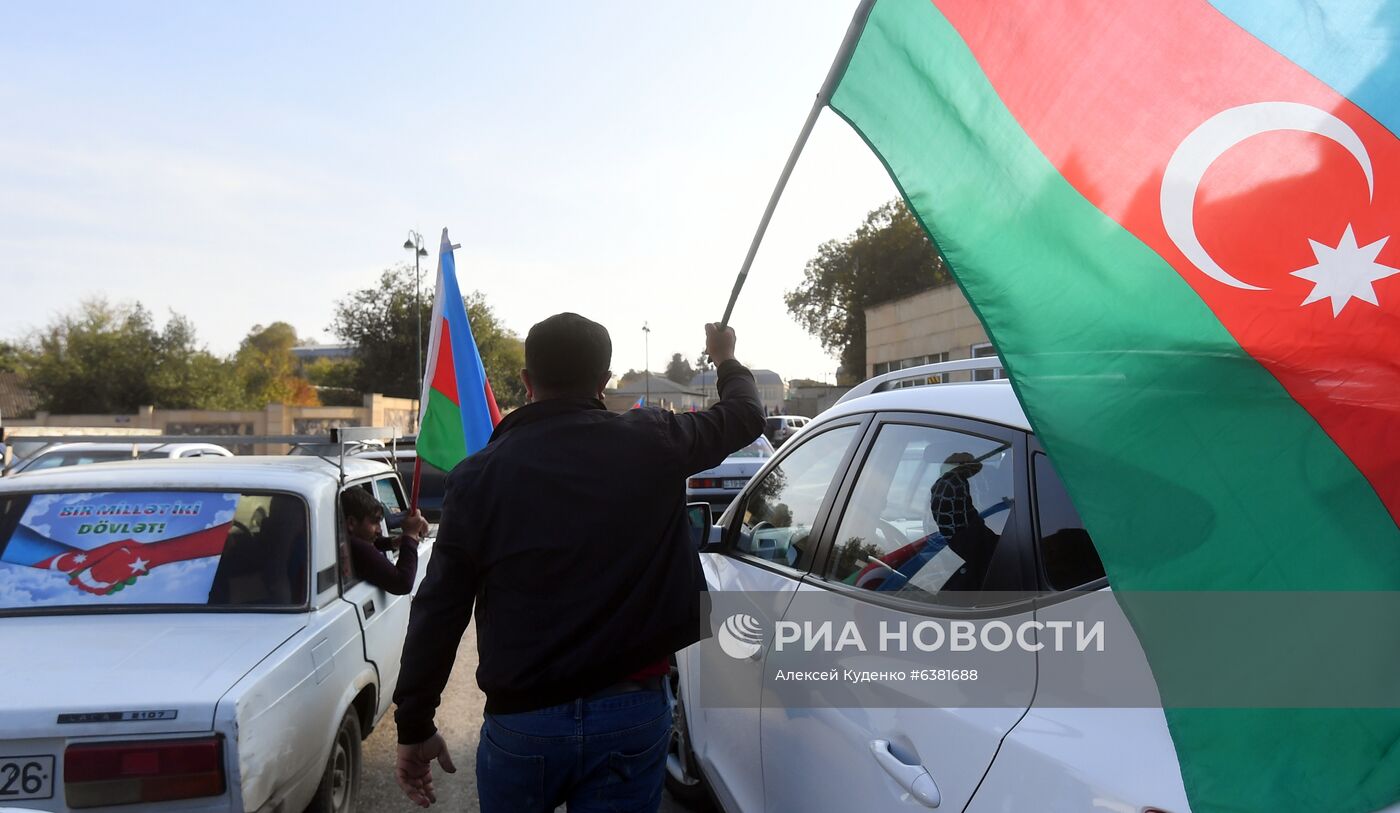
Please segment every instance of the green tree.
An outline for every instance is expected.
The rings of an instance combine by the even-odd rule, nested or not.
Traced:
[[[236,409],[246,407],[248,399],[234,363],[211,354],[199,345],[193,323],[185,317],[172,313],[159,338],[156,353],[157,362],[151,378],[152,398],[149,404],[170,409]]]
[[[415,296],[412,267],[402,266],[384,271],[377,286],[354,291],[338,302],[329,331],[355,347],[354,387],[363,393],[377,392],[396,397],[413,398],[418,396],[418,347],[422,349],[425,367],[432,322],[433,291],[424,290],[416,313],[414,305]],[[518,374],[524,365],[523,344],[518,336],[503,326],[478,291],[464,297],[468,318],[496,399],[502,410],[515,407],[524,403],[524,389]],[[422,344],[418,339],[418,315],[422,319]]]
[[[242,393],[231,365],[198,345],[192,322],[174,313],[163,329],[157,329],[149,311],[139,304],[112,304],[99,297],[82,303],[75,311],[62,315],[37,333],[26,350],[25,378],[40,400],[41,409],[56,413],[125,413],[146,405],[168,408],[237,408]]]
[[[865,566],[872,560],[878,559],[885,553],[878,544],[867,543],[860,537],[851,537],[844,543],[838,546],[836,550],[836,564],[829,570],[839,578],[843,578]]]
[[[674,383],[684,386],[689,386],[696,373],[688,360],[680,353],[674,353],[665,371],[665,377]]]
[[[355,347],[353,386],[362,393],[376,392],[395,397],[414,398],[418,396],[418,321],[414,307],[413,269],[403,265],[383,271],[377,286],[357,290],[338,301],[330,330],[342,340]],[[422,351],[425,356],[431,324],[431,292],[425,292],[420,307],[423,339]]]
[[[362,397],[356,386],[357,365],[353,359],[319,358],[302,365],[302,374],[316,390],[321,404],[331,406],[359,406],[362,402]]]
[[[21,348],[16,344],[10,342],[0,341],[0,372],[18,372],[22,365]]]
[[[502,410],[514,408],[524,404],[526,392],[520,374],[525,365],[524,344],[520,337],[505,327],[486,303],[483,295],[476,290],[464,297],[469,321],[496,401]]]
[[[819,339],[826,350],[841,359],[840,383],[854,383],[866,377],[865,308],[950,281],[950,276],[941,257],[903,201],[892,201],[870,212],[861,226],[844,240],[831,240],[819,246],[817,255],[807,263],[802,284],[784,296],[789,311],[803,327]]]
[[[295,330],[290,324],[278,321],[267,326],[255,325],[243,340],[233,359],[249,403],[254,408],[262,408],[271,403],[312,406],[321,404],[311,383],[298,374],[299,365],[291,350],[300,343]]]

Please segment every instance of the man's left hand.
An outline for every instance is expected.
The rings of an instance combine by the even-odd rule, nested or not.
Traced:
[[[440,732],[420,743],[398,746],[396,772],[398,784],[410,801],[424,809],[436,802],[431,767],[432,760],[436,758],[447,773],[455,773],[455,767]]]

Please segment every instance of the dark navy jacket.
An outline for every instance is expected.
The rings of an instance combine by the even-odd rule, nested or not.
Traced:
[[[434,734],[433,716],[473,609],[478,620],[479,680],[489,713],[511,713],[556,705],[592,694],[700,639],[704,580],[685,516],[685,479],[716,464],[754,440],[765,426],[762,407],[751,371],[731,359],[718,368],[719,402],[709,410],[678,414],[643,407],[616,415],[595,399],[552,399],[529,404],[505,417],[485,448],[463,461],[449,475],[442,519],[424,582],[414,600],[395,697],[400,743],[418,743]]]

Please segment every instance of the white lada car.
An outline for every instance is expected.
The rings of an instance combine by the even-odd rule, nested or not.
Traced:
[[[353,811],[360,768],[360,742],[389,709],[411,599],[387,593],[354,577],[344,545],[338,496],[346,488],[367,488],[392,512],[404,509],[403,486],[387,464],[353,458],[338,462],[316,457],[241,457],[106,463],[23,474],[0,481],[0,806],[47,811],[139,809],[145,811]]]

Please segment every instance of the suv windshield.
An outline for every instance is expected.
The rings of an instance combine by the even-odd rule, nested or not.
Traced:
[[[159,491],[49,493],[0,495],[0,612],[82,607],[166,606],[184,611],[205,607],[240,606],[282,608],[305,604],[308,550],[306,505],[300,498],[282,493]]]

